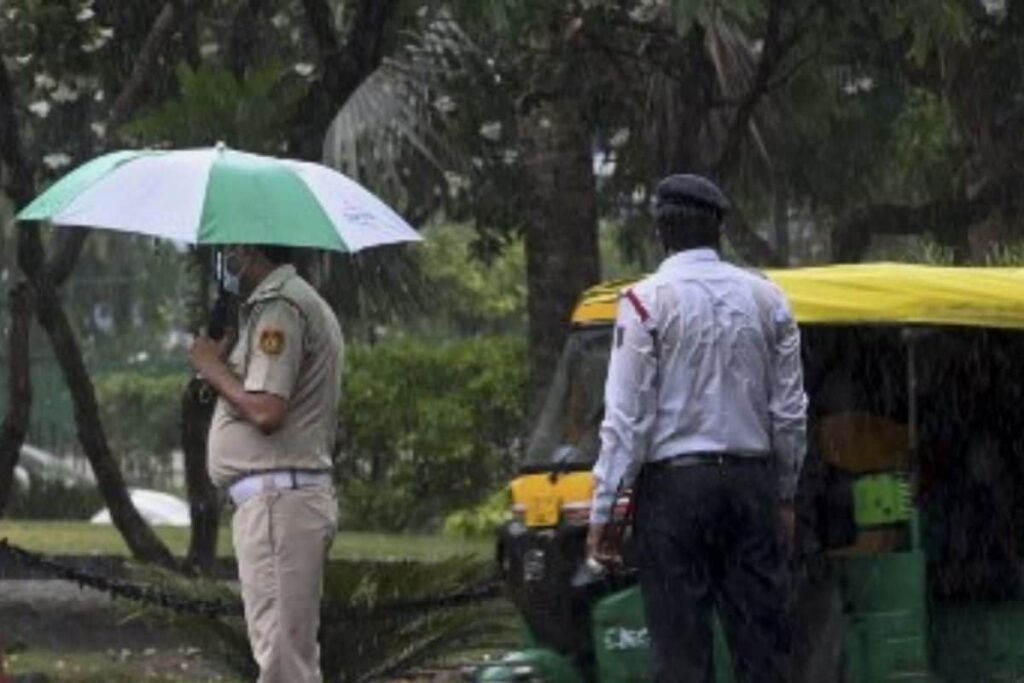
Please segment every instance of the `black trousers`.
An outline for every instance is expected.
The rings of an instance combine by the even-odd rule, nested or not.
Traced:
[[[640,581],[652,644],[657,683],[713,683],[714,677],[711,614],[715,607],[724,628],[737,678],[741,683],[774,683],[788,681],[790,668],[790,629],[787,614],[788,577],[780,530],[775,474],[767,463],[754,461],[675,467],[646,467],[638,483],[635,517],[635,538]]]

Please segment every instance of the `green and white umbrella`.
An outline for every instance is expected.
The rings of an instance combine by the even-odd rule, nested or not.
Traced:
[[[419,234],[382,201],[353,180],[323,165],[244,153],[219,144],[213,148],[167,151],[153,150],[113,152],[90,161],[63,177],[18,214],[19,220],[46,220],[58,225],[86,226],[160,237],[193,244],[266,244],[354,252],[370,246],[421,240]]]

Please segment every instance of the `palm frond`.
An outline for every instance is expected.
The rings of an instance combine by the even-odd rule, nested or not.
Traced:
[[[495,69],[496,60],[488,56],[446,12],[441,11],[424,19],[421,29],[407,35],[407,42],[360,86],[338,113],[324,140],[324,162],[359,180],[418,225],[440,208],[455,217],[486,190],[486,178],[508,144],[488,138],[482,131],[503,131],[506,137],[513,128],[514,108],[506,92],[496,86],[501,80]]]
[[[379,247],[355,254],[310,252],[300,265],[303,273],[326,299],[338,316],[347,336],[358,338],[373,338],[377,326],[408,320],[417,317],[430,310],[431,293],[419,259],[413,248],[395,245]]]
[[[404,671],[421,663],[438,659],[458,650],[513,645],[515,620],[511,604],[498,600],[445,609],[393,609],[395,604],[452,594],[476,585],[492,571],[488,563],[457,557],[434,563],[331,561],[325,573],[323,607],[321,615],[321,663],[325,680],[352,682],[373,680],[388,673]],[[134,608],[129,618],[160,619],[187,632],[204,636],[208,651],[229,665],[238,675],[250,678],[256,675],[242,618],[215,618],[167,612],[154,607]],[[194,599],[237,604],[238,596],[227,586],[208,580],[187,578],[161,569],[138,567],[133,570],[134,582]]]

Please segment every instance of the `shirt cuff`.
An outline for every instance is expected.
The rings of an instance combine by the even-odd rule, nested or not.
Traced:
[[[779,499],[784,502],[792,502],[795,498],[799,477],[788,475],[779,478],[778,489]]]
[[[594,524],[606,524],[611,521],[612,511],[615,501],[615,493],[607,493],[595,492],[592,502],[590,514],[590,522]]]

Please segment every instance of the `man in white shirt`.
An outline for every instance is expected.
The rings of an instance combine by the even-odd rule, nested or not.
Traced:
[[[716,607],[726,633],[739,681],[787,681],[790,649],[786,601],[786,545],[791,541],[794,523],[793,499],[805,451],[807,402],[803,387],[799,332],[784,293],[764,277],[719,260],[720,225],[730,204],[711,181],[695,175],[673,175],[663,180],[656,189],[657,230],[668,256],[655,273],[625,292],[620,300],[607,383],[588,546],[589,556],[606,563],[614,552],[608,525],[616,497],[633,486],[635,538],[640,580],[651,638],[656,680],[707,683],[713,680],[711,610]]]

